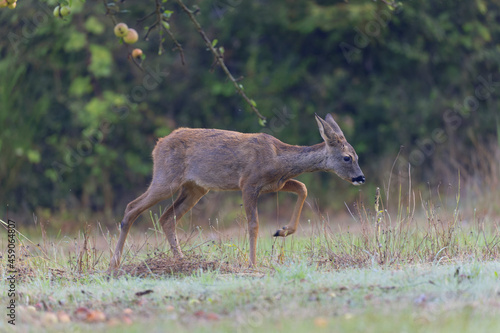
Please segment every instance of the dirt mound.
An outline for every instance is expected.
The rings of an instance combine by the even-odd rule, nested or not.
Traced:
[[[131,274],[129,275],[144,277],[152,275],[190,275],[199,271],[217,271],[221,273],[236,273],[241,271],[242,267],[235,267],[223,262],[217,261],[210,261],[205,259],[199,255],[187,255],[181,259],[175,258],[164,253],[160,253],[156,255],[138,263],[134,264],[126,264],[121,267],[120,272],[122,274]]]

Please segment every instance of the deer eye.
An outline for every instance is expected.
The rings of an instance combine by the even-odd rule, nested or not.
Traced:
[[[346,163],[347,162],[351,161],[351,157],[349,156],[344,156],[343,159]]]

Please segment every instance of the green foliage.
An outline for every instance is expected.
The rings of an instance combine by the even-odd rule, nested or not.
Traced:
[[[164,4],[170,30],[183,46],[187,64],[181,66],[178,51],[169,51],[174,45],[165,34],[165,54],[157,57],[159,33],[153,29],[148,42],[143,40],[147,23],[135,24],[154,9],[154,2],[129,1],[115,4],[120,10],[115,17],[137,29],[141,37],[137,44],[147,56],[141,72],[128,58],[130,46],[121,44],[112,32],[114,24],[101,5],[72,1],[71,15],[60,20],[51,16],[55,1],[41,2],[22,0],[15,10],[0,10],[0,26],[5,36],[0,41],[0,181],[0,210],[24,211],[28,215],[40,206],[56,210],[66,206],[97,211],[123,210],[123,203],[145,188],[151,171],[151,150],[156,140],[179,126],[224,128],[248,132],[265,131],[291,144],[313,144],[320,141],[313,115],[333,112],[348,138],[361,157],[361,165],[370,181],[385,176],[386,159],[393,159],[402,145],[407,147],[402,156],[411,162],[411,153],[420,150],[419,142],[431,139],[434,129],[442,129],[447,136],[422,162],[414,166],[413,175],[419,180],[437,183],[444,181],[444,175],[435,173],[437,167],[460,164],[486,142],[498,140],[498,87],[500,27],[497,23],[500,13],[498,1],[404,1],[396,10],[379,1],[359,0],[344,2],[298,0],[289,3],[248,1],[224,2],[194,1],[200,8],[198,19],[236,77],[243,77],[240,83],[268,120],[264,130],[230,84],[218,67],[211,71],[213,59],[189,20],[171,1]],[[319,174],[310,177],[310,193],[330,194],[336,178]],[[481,78],[492,81],[492,90],[481,99],[476,97],[477,109],[466,104],[483,85]],[[461,121],[458,128],[446,120],[447,109]],[[321,204],[336,202],[328,195]]]
[[[90,48],[91,58],[91,62],[88,69],[96,78],[105,77],[109,77],[112,72],[111,66],[113,61],[112,56],[108,49],[105,47],[93,44],[88,48]]]

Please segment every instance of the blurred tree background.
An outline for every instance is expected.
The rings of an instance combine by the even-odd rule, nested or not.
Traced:
[[[383,1],[361,0],[342,1],[326,0],[185,0],[188,7],[199,6],[196,15],[208,36],[224,48],[224,60],[235,77],[243,77],[240,81],[249,97],[255,100],[261,113],[268,118],[264,128],[219,68],[191,22],[174,0],[161,3],[170,12],[170,29],[183,48],[186,65],[182,64],[180,53],[167,35],[164,45],[166,51],[158,56],[158,31],[153,31],[146,42],[143,37],[152,20],[139,21],[155,9],[155,1],[128,1],[108,3],[123,11],[114,17],[139,31],[140,41],[132,46],[120,43],[113,33],[114,24],[101,1],[72,1],[70,16],[58,20],[52,13],[57,1],[19,0],[16,9],[0,8],[0,203],[0,215],[11,214],[29,220],[32,214],[62,215],[72,219],[90,220],[94,214],[104,214],[119,222],[127,202],[143,192],[150,181],[152,162],[150,155],[156,140],[180,126],[228,129],[246,132],[267,132],[290,144],[311,145],[321,141],[313,113],[324,116],[331,111],[360,157],[360,164],[369,182],[361,190],[370,198],[376,186],[385,187],[391,171],[395,179],[406,181],[409,164],[414,185],[456,183],[458,171],[473,193],[499,188],[499,174],[500,16],[500,0],[428,1],[406,0],[392,6]],[[301,176],[310,189],[310,195],[324,207],[337,208],[356,197],[359,190],[333,176],[320,173]],[[133,47],[140,47],[146,56],[140,69],[128,58]]]

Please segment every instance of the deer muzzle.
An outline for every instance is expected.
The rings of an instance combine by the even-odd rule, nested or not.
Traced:
[[[365,183],[365,177],[362,175],[355,178],[352,178],[352,183],[355,185],[360,185],[364,183]]]

